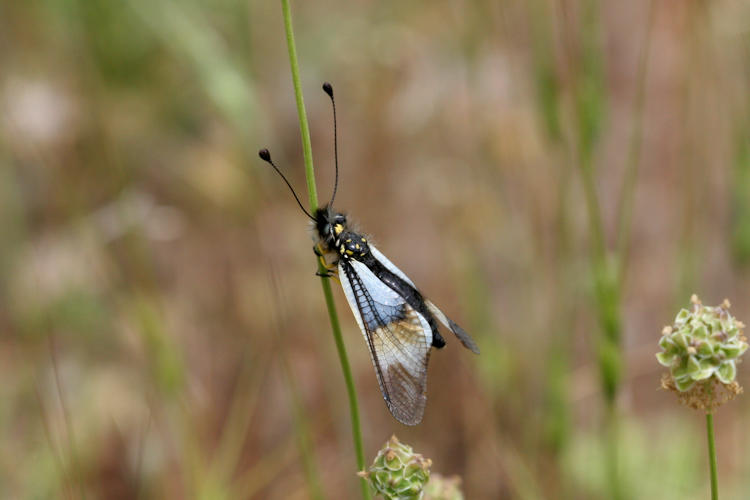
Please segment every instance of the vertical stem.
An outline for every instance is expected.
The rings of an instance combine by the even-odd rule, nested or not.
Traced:
[[[613,402],[606,407],[607,416],[604,424],[606,428],[605,431],[607,435],[605,446],[606,446],[607,478],[610,483],[610,489],[613,500],[619,500],[625,498],[625,495],[619,471],[619,430],[616,405]]]
[[[309,128],[306,115],[300,81],[297,54],[293,31],[289,0],[281,0],[290,64],[302,139],[305,170],[310,205],[313,210],[318,207],[318,201],[315,181]],[[347,390],[349,401],[353,438],[358,470],[365,470],[364,450],[361,431],[357,398],[352,375],[333,298],[329,279],[321,277],[321,283],[333,334]],[[361,477],[360,482],[363,498],[369,500],[371,495],[366,479]],[[319,271],[324,271],[322,264],[318,262]]]
[[[69,410],[64,395],[58,367],[54,333],[50,333],[49,337],[50,353],[55,383],[63,417],[70,455],[70,463],[71,475],[78,484],[80,497],[82,499],[86,499],[84,480],[82,473],[82,467],[80,461],[80,457],[75,443],[74,432]]]
[[[603,224],[598,198],[596,192],[592,161],[590,155],[583,153],[580,162],[580,169],[589,223],[589,228],[592,233],[592,243],[595,259],[603,262],[606,258],[606,243],[604,235]]]
[[[313,453],[313,443],[307,417],[299,390],[286,348],[287,339],[285,334],[286,328],[284,317],[281,313],[281,306],[284,302],[281,296],[275,269],[271,266],[269,274],[270,287],[273,293],[274,300],[277,305],[274,326],[276,333],[275,337],[278,343],[278,354],[284,377],[290,391],[293,421],[299,449],[308,484],[310,499],[315,500],[324,500],[324,496],[318,468]]]
[[[633,120],[631,127],[625,176],[619,209],[617,250],[619,259],[619,267],[618,272],[622,286],[622,276],[624,269],[630,240],[635,186],[640,163],[640,156],[643,134],[643,118],[645,103],[646,76],[648,69],[653,22],[656,8],[655,1],[651,0],[648,9],[648,18],[646,28],[645,37],[641,51],[637,72],[637,86],[633,112]]]
[[[706,412],[706,423],[710,469],[711,499],[714,500],[718,500],[718,490],[717,467],[717,463],[715,445],[713,425],[713,414],[710,412]]]
[[[596,189],[596,180],[594,168],[594,152],[603,127],[606,104],[605,87],[603,72],[603,57],[600,46],[598,3],[594,0],[587,0],[582,3],[582,18],[579,38],[580,52],[577,62],[575,88],[577,128],[577,148],[579,168],[588,220],[591,250],[590,259],[596,304],[596,310],[601,331],[598,341],[597,355],[605,406],[604,422],[606,473],[610,491],[609,497],[616,500],[626,498],[618,468],[617,396],[622,376],[622,355],[621,351],[622,313],[618,267],[618,254],[608,249],[600,202]]]
[[[312,451],[313,444],[310,435],[310,430],[298,387],[295,381],[293,373],[283,345],[279,350],[279,354],[281,359],[282,368],[290,390],[291,401],[293,416],[293,424],[295,428],[303,466],[308,484],[310,498],[314,500],[324,500],[324,496],[320,480],[320,475]]]
[[[317,191],[315,182],[311,144],[310,134],[301,87],[297,54],[292,24],[291,13],[289,5],[289,0],[281,0],[286,36],[289,56],[294,90],[301,133],[305,171],[309,199],[311,208],[314,210],[318,207]]]

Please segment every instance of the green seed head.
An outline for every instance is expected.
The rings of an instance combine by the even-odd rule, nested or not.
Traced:
[[[691,299],[692,305],[690,309],[682,309],[677,315],[673,325],[664,328],[659,343],[661,350],[656,356],[659,363],[669,368],[670,372],[663,380],[662,385],[678,394],[683,402],[694,408],[712,409],[738,393],[741,389],[735,380],[737,364],[749,345],[742,333],[744,325],[729,314],[730,301],[726,300],[720,305],[715,307],[704,306],[695,294]],[[719,398],[719,393],[724,393],[723,398]]]
[[[376,494],[380,495],[387,500],[422,500],[424,496],[423,490],[430,477],[431,459],[425,459],[422,455],[415,453],[411,447],[400,442],[393,436],[381,449],[367,472],[360,472],[361,476],[366,477]]]

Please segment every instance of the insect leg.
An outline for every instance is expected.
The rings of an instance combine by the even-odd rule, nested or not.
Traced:
[[[318,258],[320,262],[325,268],[330,269],[331,266],[326,262],[325,256],[320,247],[320,244],[317,244],[313,246],[313,251]]]
[[[326,260],[325,255],[320,247],[320,243],[313,246],[313,251],[316,255],[325,271],[316,271],[316,276],[322,277],[326,278],[335,277],[337,273],[337,267],[336,263],[330,263]]]

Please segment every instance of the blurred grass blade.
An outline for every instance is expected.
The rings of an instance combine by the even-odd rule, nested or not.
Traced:
[[[79,494],[81,499],[86,498],[85,479],[81,459],[76,442],[70,411],[67,404],[62,382],[60,378],[57,356],[54,333],[50,333],[49,340],[50,356],[56,390],[63,418],[68,447],[70,474],[72,481],[78,485]]]
[[[591,160],[605,119],[606,102],[605,89],[604,60],[601,45],[599,2],[595,0],[584,0],[582,4],[582,13],[580,39],[580,51],[576,79],[576,104],[578,124],[579,153],[587,167],[592,168]]]
[[[733,212],[732,226],[732,243],[733,255],[738,263],[745,266],[750,262],[750,143],[748,139],[748,131],[750,131],[750,120],[747,120],[747,124],[740,128],[740,132],[736,133],[736,142],[735,165],[733,175],[734,179],[731,183]]]
[[[533,46],[534,73],[536,86],[536,97],[537,109],[543,121],[548,138],[554,143],[559,142],[562,138],[559,107],[560,99],[560,84],[555,65],[554,43],[551,37],[553,33],[549,6],[547,0],[530,0],[528,4]]]
[[[606,100],[605,96],[604,63],[601,47],[600,32],[599,4],[594,0],[586,0],[582,7],[581,31],[579,36],[581,49],[576,74],[576,117],[578,121],[578,143],[579,167],[588,217],[588,224],[591,249],[591,270],[593,282],[593,291],[601,333],[596,343],[596,351],[605,406],[604,423],[607,453],[606,457],[610,495],[613,500],[621,500],[625,495],[621,481],[618,462],[618,429],[616,399],[622,376],[623,363],[620,343],[622,327],[618,256],[608,251],[603,219],[600,202],[596,189],[596,180],[593,158],[604,120]]]
[[[246,144],[252,134],[254,125],[257,121],[257,101],[253,81],[237,69],[243,66],[232,60],[231,53],[213,28],[205,21],[206,15],[198,11],[192,12],[186,3],[169,0],[135,0],[128,3],[146,24],[158,35],[169,49],[190,63],[196,76],[207,94],[220,112],[231,122],[234,129],[240,132],[242,143]]]
[[[66,471],[62,457],[55,444],[50,424],[50,419],[40,392],[38,382],[35,386],[35,394],[39,409],[44,434],[50,450],[59,480],[63,484],[65,498],[73,498],[73,487],[72,480]]]
[[[268,275],[273,301],[275,305],[274,324],[275,336],[278,340],[277,349],[285,382],[289,390],[292,410],[293,423],[308,484],[309,496],[314,500],[320,500],[324,498],[319,471],[315,460],[311,435],[308,419],[298,385],[288,357],[287,344],[286,325],[284,321],[285,315],[282,308],[284,303],[278,281],[278,274],[271,263]]]
[[[259,491],[265,487],[275,479],[279,477],[279,472],[289,466],[295,460],[297,451],[296,449],[295,436],[289,435],[284,439],[280,440],[275,448],[264,455],[262,459],[256,463],[235,481],[232,490],[233,494],[231,498],[243,499],[246,498],[255,498]],[[284,482],[289,480],[285,477]]]
[[[144,293],[136,296],[130,312],[139,322],[139,329],[153,379],[161,394],[171,400],[175,400],[183,393],[186,375],[184,363],[178,352],[177,347],[167,333],[164,319],[154,303],[156,299]]]
[[[649,0],[648,17],[637,70],[637,86],[635,99],[633,105],[632,119],[628,151],[625,176],[622,188],[621,201],[618,210],[619,215],[618,228],[617,254],[620,261],[618,273],[621,282],[630,242],[634,196],[635,189],[641,158],[641,148],[643,136],[643,121],[646,93],[646,84],[650,55],[653,22],[656,2],[653,0]]]
[[[268,362],[271,358],[268,352],[260,351],[250,359],[244,359],[240,362],[241,368],[232,396],[228,415],[222,430],[212,467],[223,481],[230,482],[240,462],[243,448],[251,429],[251,419],[257,406],[262,386],[266,381],[265,375],[268,371]]]

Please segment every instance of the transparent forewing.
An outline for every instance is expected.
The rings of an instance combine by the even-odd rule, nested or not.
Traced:
[[[354,260],[342,260],[339,264],[339,277],[347,299],[367,343],[383,397],[394,417],[404,424],[415,425],[421,421],[426,401],[427,366],[432,339],[432,333],[427,320],[410,306],[394,291],[378,279],[366,265]]]

